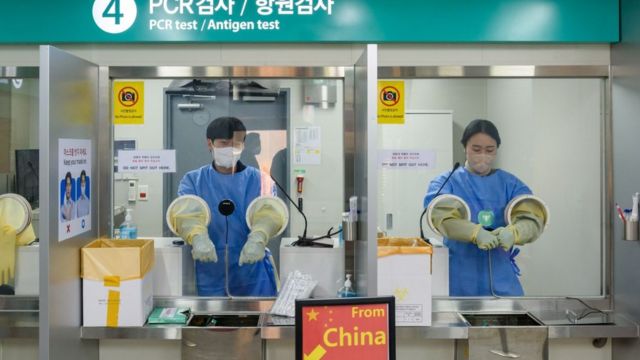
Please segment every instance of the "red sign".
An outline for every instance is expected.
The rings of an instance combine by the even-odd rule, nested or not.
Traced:
[[[302,301],[296,318],[297,334],[298,359],[309,360],[352,359],[385,360],[395,358],[394,304],[386,300],[394,298],[360,298],[358,299],[339,299]]]

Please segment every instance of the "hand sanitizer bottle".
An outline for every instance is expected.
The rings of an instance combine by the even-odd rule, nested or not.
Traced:
[[[352,274],[347,274],[346,277],[346,281],[344,282],[344,286],[338,290],[337,296],[341,298],[352,297],[356,297],[356,294],[352,286],[351,278]]]
[[[120,239],[137,239],[137,228],[134,222],[133,223],[133,218],[132,213],[133,209],[127,208],[126,213],[125,220],[120,227]]]

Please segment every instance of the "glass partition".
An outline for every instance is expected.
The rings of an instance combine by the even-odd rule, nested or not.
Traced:
[[[507,253],[499,247],[489,252],[479,249],[478,232],[463,240],[444,239],[449,248],[435,249],[433,279],[444,277],[448,284],[434,291],[434,295],[471,296],[491,296],[491,290],[502,289],[497,295],[523,295],[503,290],[521,284],[524,296],[598,296],[603,294],[604,244],[604,158],[605,80],[601,78],[492,78],[444,79],[413,79],[405,81],[406,118],[403,124],[379,124],[379,200],[378,227],[391,236],[417,236],[419,232],[419,217],[425,205],[425,196],[429,188],[433,194],[444,184],[442,193],[456,194],[470,204],[472,223],[481,223],[479,214],[485,206],[505,209],[508,202],[520,192],[526,193],[525,185],[547,205],[550,214],[547,228],[537,240]],[[468,158],[462,143],[465,128],[473,119],[488,119],[497,127],[501,141],[489,176],[505,176],[500,182],[472,177],[473,170],[466,162]],[[423,226],[428,237],[437,245],[443,238],[430,230],[425,221]],[[492,215],[495,227],[506,226],[503,212]],[[448,183],[444,182],[456,161],[462,164]],[[449,262],[448,275],[439,272],[438,261]],[[477,284],[488,282],[489,290]],[[498,265],[500,256],[506,261]]]
[[[155,288],[155,295],[250,296],[274,296],[282,257],[280,249],[282,243],[294,241],[306,231],[307,237],[317,237],[336,232],[341,222],[344,203],[344,182],[343,79],[253,79],[205,78],[201,79],[120,79],[112,81],[115,90],[123,87],[118,84],[127,83],[144,96],[142,124],[128,124],[114,120],[114,145],[113,212],[114,236],[118,237],[128,209],[137,228],[137,238],[156,238],[156,247],[175,248],[181,239],[167,225],[167,208],[179,195],[194,194],[204,199],[211,214],[211,222],[207,233],[215,246],[217,263],[198,262],[193,275],[192,246],[182,247],[182,266],[168,264],[168,258],[156,248],[156,257],[162,261],[155,266],[166,269],[156,274],[164,282],[182,283],[177,289],[173,284]],[[289,212],[288,226],[281,234],[270,239],[266,245],[266,257],[255,264],[238,265],[240,260],[248,261],[246,245],[249,234],[246,215],[252,200],[265,195],[279,198]],[[123,171],[122,151],[139,151],[175,150],[175,172]],[[225,199],[232,199],[235,208],[229,216],[222,215],[219,205]],[[114,107],[122,93],[114,91]],[[300,207],[306,216],[307,223],[296,207]],[[188,240],[198,242],[187,235]]]
[[[17,245],[14,269],[15,275],[3,280],[0,286],[0,294],[7,295],[38,296],[39,276],[38,266],[39,262],[37,240],[39,205],[38,183],[39,157],[38,80],[30,78],[23,79],[15,78],[0,78],[0,197],[9,194],[17,194],[22,196],[33,210],[31,231],[28,227],[18,235]],[[3,200],[11,203],[4,203],[3,215],[6,219],[0,219],[0,223],[13,224],[26,218],[22,211],[28,207],[15,208],[12,200]],[[1,264],[4,270],[12,264]]]

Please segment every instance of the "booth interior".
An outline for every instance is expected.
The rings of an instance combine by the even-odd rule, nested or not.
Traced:
[[[145,357],[186,359],[221,356],[249,359],[294,357],[294,319],[289,316],[295,296],[318,299],[395,295],[398,358],[415,358],[427,350],[440,358],[463,359],[487,346],[498,346],[507,356],[527,351],[541,359],[583,353],[586,359],[611,358],[611,339],[637,339],[639,325],[612,305],[613,249],[613,202],[612,73],[607,65],[378,66],[379,46],[367,45],[353,66],[301,67],[277,66],[132,67],[95,65],[54,47],[41,46],[41,69],[25,69],[0,79],[0,194],[20,194],[35,240],[16,248],[15,276],[2,285],[3,314],[22,314],[8,326],[14,332],[3,340],[3,351],[35,359],[38,334],[52,354],[63,354],[62,340],[72,339],[89,358]],[[487,273],[490,292],[476,290],[453,269],[450,242],[430,220],[422,217],[431,181],[468,161],[462,141],[465,128],[473,119],[489,119],[499,130],[501,141],[494,167],[516,175],[548,211],[539,238],[510,252],[509,271],[515,272],[523,294],[499,294],[501,274],[492,273],[491,257],[470,272]],[[384,121],[378,110],[383,87],[392,86],[402,98],[402,118]],[[87,169],[69,168],[69,182],[60,140],[89,140],[68,143],[70,149],[86,148]],[[60,243],[58,235],[77,223],[78,235]],[[89,105],[78,107],[60,88],[82,97]],[[119,292],[118,307],[109,307],[114,291]],[[509,215],[496,213],[497,222],[508,223]],[[64,327],[78,329],[77,333],[55,333]],[[52,315],[58,311],[69,315],[65,320]],[[215,247],[202,247],[204,239]]]

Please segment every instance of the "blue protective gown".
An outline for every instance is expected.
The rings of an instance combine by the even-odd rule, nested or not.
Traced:
[[[249,231],[245,218],[246,211],[249,205],[253,200],[261,195],[261,174],[257,169],[238,164],[236,174],[221,174],[210,164],[189,172],[184,176],[179,185],[178,194],[183,195],[191,194],[204,198],[212,212],[211,222],[208,228],[209,237],[213,241],[218,259],[217,263],[196,261],[196,282],[199,296],[226,296],[225,287],[225,244],[227,237],[225,217],[218,212],[218,204],[225,199],[231,199],[235,205],[235,211],[228,219],[229,288],[231,296],[277,296],[277,289],[274,269],[270,260],[270,253],[267,248],[265,258],[255,264],[248,264],[238,265],[239,257],[243,247],[246,242]]]
[[[509,201],[515,197],[525,194],[531,194],[531,190],[515,176],[503,170],[495,170],[488,176],[479,176],[460,166],[454,173],[444,187],[440,194],[454,194],[465,200],[471,209],[471,222],[478,223],[478,213],[483,210],[493,212],[494,217],[493,229],[505,226],[504,211]],[[476,244],[444,238],[444,242],[449,247],[449,286],[450,296],[491,296],[489,277],[488,251],[479,249]],[[516,273],[516,267],[512,264],[511,253],[499,247],[491,250],[494,291],[498,296],[523,296],[523,290]],[[439,188],[444,182],[449,172],[439,176],[430,183],[424,202],[425,208],[432,201]]]

